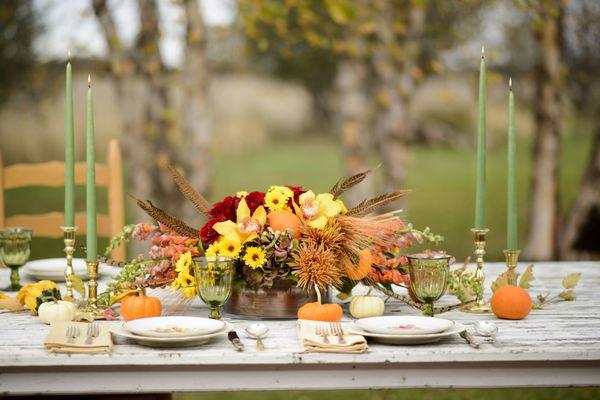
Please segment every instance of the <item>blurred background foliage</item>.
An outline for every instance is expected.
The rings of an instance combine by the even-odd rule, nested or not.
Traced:
[[[181,168],[195,186],[213,200],[242,189],[264,189],[271,184],[300,184],[325,192],[339,177],[382,163],[383,167],[365,184],[347,194],[346,201],[351,204],[378,193],[399,188],[415,189],[400,205],[407,220],[419,227],[428,226],[446,237],[445,248],[462,260],[472,251],[469,230],[473,220],[477,77],[481,45],[485,43],[488,72],[488,157],[490,260],[501,260],[505,237],[505,148],[507,125],[507,79],[512,75],[516,94],[519,162],[520,243],[528,259],[597,259],[600,210],[600,122],[598,100],[600,4],[593,0],[440,1],[436,0],[81,0],[66,2],[53,0],[7,0],[0,3],[0,145],[4,165],[63,159],[64,65],[67,48],[73,52],[77,159],[84,159],[84,84],[88,72],[93,74],[98,158],[103,159],[109,138],[121,139],[128,190],[138,197],[153,199],[158,205],[199,225],[202,221],[177,192],[161,167],[166,159]],[[9,190],[6,199],[6,215],[61,209],[62,190]],[[62,254],[59,241],[35,239],[34,258]],[[144,217],[128,202],[128,220],[137,221]],[[29,202],[33,193],[43,193],[44,202]],[[78,208],[84,209],[84,198],[78,196]]]

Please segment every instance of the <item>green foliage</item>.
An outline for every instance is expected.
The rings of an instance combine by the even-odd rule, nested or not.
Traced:
[[[479,278],[476,277],[474,272],[467,270],[467,262],[463,266],[463,267],[452,270],[449,277],[448,284],[448,292],[456,296],[461,303],[466,303],[483,294],[483,281]]]

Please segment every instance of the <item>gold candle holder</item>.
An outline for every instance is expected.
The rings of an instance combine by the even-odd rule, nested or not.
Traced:
[[[506,275],[508,279],[508,285],[517,285],[517,276],[515,271],[518,264],[518,257],[519,259],[520,250],[504,250],[505,257],[507,269]]]
[[[87,304],[84,308],[80,310],[84,313],[88,313],[94,319],[104,319],[102,311],[103,311],[98,305],[97,292],[98,282],[97,280],[99,275],[98,271],[99,267],[99,260],[86,260],[87,271],[89,279],[88,284],[88,299]]]
[[[471,231],[473,233],[475,249],[474,251],[476,266],[476,270],[475,275],[480,280],[483,287],[485,283],[485,276],[483,270],[486,241],[486,236],[489,231],[487,228],[480,229],[476,228],[472,228]],[[463,307],[461,311],[473,313],[486,313],[491,311],[490,307],[483,298],[483,289],[478,295],[476,301]]]
[[[74,298],[73,293],[73,283],[71,277],[74,273],[73,264],[73,259],[75,248],[77,226],[62,226],[61,229],[63,232],[64,247],[64,251],[66,255],[66,259],[67,265],[64,272],[65,276],[65,280],[66,292],[65,300],[73,301]]]

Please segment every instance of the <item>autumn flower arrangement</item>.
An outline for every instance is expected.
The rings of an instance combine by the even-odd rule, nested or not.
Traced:
[[[366,200],[349,208],[339,196],[364,180],[373,170],[368,170],[337,182],[328,192],[319,193],[292,185],[271,186],[266,191],[239,192],[212,205],[196,192],[175,168],[169,167],[172,177],[180,190],[207,220],[198,230],[154,205],[151,201],[135,200],[140,208],[157,221],[157,225],[142,224],[126,227],[123,234],[112,241],[107,254],[122,241],[132,239],[150,240],[151,247],[148,257],[141,257],[127,264],[104,298],[107,303],[115,301],[128,291],[152,287],[169,287],[191,298],[197,295],[192,265],[195,256],[221,256],[236,259],[237,282],[255,288],[270,288],[277,281],[286,281],[306,290],[322,290],[332,286],[344,291],[361,281],[371,284],[406,281],[407,274],[396,268],[403,263],[399,251],[424,237],[431,241],[436,239],[428,231],[418,232],[401,220],[398,211],[373,216],[373,212],[405,195],[408,191],[397,191]]]

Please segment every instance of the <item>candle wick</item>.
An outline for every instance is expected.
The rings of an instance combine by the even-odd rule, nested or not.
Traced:
[[[68,52],[68,62],[72,61],[71,60],[71,51],[69,47]]]
[[[88,88],[92,87],[91,86],[91,76],[92,75],[88,74]]]
[[[512,91],[512,77],[509,77],[509,90]]]
[[[484,59],[485,53],[485,49],[483,45],[482,44],[481,51],[481,58]]]

